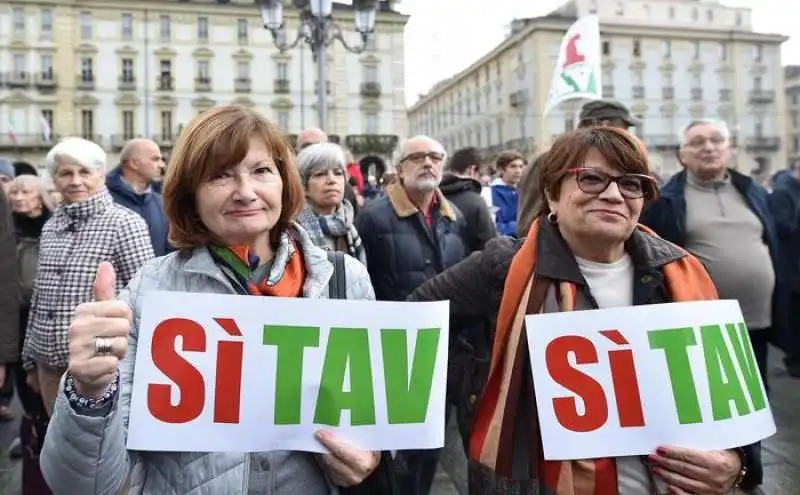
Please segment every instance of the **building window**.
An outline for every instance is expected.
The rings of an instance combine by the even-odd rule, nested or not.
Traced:
[[[364,66],[364,82],[377,82],[378,77],[377,74],[377,67],[373,66]]]
[[[284,132],[288,132],[289,126],[289,111],[278,111],[278,125]]]
[[[250,80],[250,63],[246,61],[238,61],[237,64],[237,78],[241,80]]]
[[[365,134],[378,134],[378,114],[375,112],[366,112],[365,115]]]
[[[81,39],[88,40],[92,38],[92,21],[91,12],[87,11],[81,11],[80,14]]]
[[[134,112],[129,110],[122,111],[123,129],[123,139],[128,140],[133,139],[135,135],[134,116]]]
[[[94,140],[94,133],[93,110],[81,110],[81,132],[84,139],[90,140]]]
[[[160,63],[159,89],[164,90],[171,90],[172,88],[171,64],[171,60],[161,60]]]
[[[649,17],[651,16],[651,8],[649,4],[644,4],[644,8],[646,16]]]
[[[168,142],[172,141],[173,137],[172,111],[161,111],[161,140]]]
[[[44,80],[53,80],[53,56],[49,54],[43,54],[40,58],[40,62],[41,78]]]
[[[54,115],[53,110],[49,109],[43,109],[41,112],[42,121],[47,124],[46,128],[43,124],[43,131],[49,130],[51,135],[54,127]],[[49,141],[48,136],[45,134],[45,138]]]
[[[692,20],[694,21],[698,21],[699,19],[699,13],[697,8],[693,8],[692,11]]]
[[[208,60],[199,60],[197,63],[197,77],[199,82],[204,83],[210,81],[210,65]]]
[[[209,36],[209,32],[208,17],[197,17],[197,32],[198,40],[203,41],[208,41]]]
[[[764,126],[763,122],[760,117],[756,117],[757,119],[755,123],[754,124],[754,132],[756,137],[761,137],[763,136]]]
[[[602,54],[605,56],[610,56],[611,54],[611,45],[610,41],[603,41],[602,44]]]
[[[15,34],[22,34],[25,32],[26,22],[24,8],[20,7],[14,7],[12,11],[12,16],[13,30]]]
[[[122,13],[121,30],[121,35],[123,40],[129,41],[133,39],[133,15],[129,13]]]
[[[277,65],[277,73],[278,79],[284,80],[288,80],[288,64],[285,62],[279,62]]]
[[[573,131],[575,127],[574,118],[570,117],[569,117],[565,119],[564,126],[564,132],[568,132]]]
[[[160,38],[164,40],[169,40],[171,37],[171,21],[169,15],[160,15]]]
[[[27,72],[27,67],[26,58],[24,54],[13,54],[13,69],[16,79],[25,79]]]
[[[720,60],[723,61],[727,61],[728,57],[728,47],[726,43],[725,42],[721,42],[719,46],[720,50]]]
[[[619,1],[617,2],[616,15],[619,16],[624,16],[624,3],[623,1]]]
[[[248,41],[248,24],[247,19],[237,19],[237,31],[238,39],[239,43],[246,44]]]
[[[763,45],[759,43],[754,46],[754,56],[755,60],[760,62],[763,61]]]
[[[742,26],[743,22],[743,17],[741,12],[736,12],[736,26]]]
[[[708,22],[713,22],[714,18],[714,12],[712,9],[708,9],[706,12],[706,17]]]
[[[800,152],[800,137],[794,136],[793,139],[793,152],[796,153]]]
[[[753,78],[753,89],[759,91],[762,89],[762,85],[763,81],[761,77],[757,76]]]
[[[53,22],[53,14],[51,9],[42,9],[41,14],[41,33],[43,37],[49,38],[52,36]]]
[[[82,57],[81,60],[81,77],[82,81],[87,82],[91,82],[94,80],[93,73],[93,59],[89,57]]]
[[[662,43],[662,55],[664,59],[671,59],[672,52],[671,49],[671,40],[664,40]]]
[[[637,58],[641,57],[641,41],[638,39],[634,39],[633,42],[633,56]]]
[[[122,59],[122,81],[128,83],[134,82],[134,63],[133,59],[127,58]]]
[[[693,50],[693,56],[694,60],[700,60],[701,56],[700,46],[700,42],[698,41],[694,41],[692,42]]]
[[[674,20],[676,15],[675,8],[674,6],[670,6],[668,10],[669,19]]]

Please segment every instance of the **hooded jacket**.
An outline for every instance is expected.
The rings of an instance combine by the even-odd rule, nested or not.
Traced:
[[[482,187],[480,183],[472,178],[462,177],[452,174],[445,174],[440,185],[440,190],[448,200],[455,204],[464,216],[466,223],[466,243],[469,252],[482,250],[487,242],[498,234],[488,207],[481,194]]]

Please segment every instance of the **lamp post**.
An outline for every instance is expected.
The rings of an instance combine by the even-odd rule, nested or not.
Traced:
[[[283,12],[284,0],[255,0],[259,8],[264,26],[272,35],[275,46],[282,52],[293,49],[304,41],[311,47],[312,55],[317,64],[317,97],[319,127],[324,130],[327,124],[326,88],[326,63],[325,50],[337,40],[351,53],[362,53],[367,47],[374,29],[377,7],[377,0],[354,0],[356,30],[361,37],[358,45],[347,44],[342,28],[332,20],[333,0],[292,0],[293,6],[300,10],[300,25],[293,41],[287,41]]]

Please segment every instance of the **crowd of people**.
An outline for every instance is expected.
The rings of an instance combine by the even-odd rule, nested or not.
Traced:
[[[14,419],[8,403],[16,393],[25,411],[11,455],[23,458],[23,495],[108,493],[393,494],[431,494],[439,451],[363,452],[328,431],[315,436],[331,453],[318,455],[305,452],[199,453],[128,451],[125,446],[143,291],[158,290],[237,295],[401,301],[450,301],[451,316],[447,392],[468,461],[470,494],[726,493],[735,487],[752,490],[764,481],[759,443],[714,452],[665,445],[651,455],[555,462],[543,460],[531,380],[524,345],[524,315],[723,298],[739,300],[764,383],[769,344],[779,344],[787,351],[786,366],[792,376],[800,378],[800,341],[791,326],[800,305],[800,228],[800,170],[788,169],[776,174],[770,190],[730,166],[731,136],[723,121],[694,121],[684,128],[679,154],[683,170],[665,181],[651,170],[646,144],[628,130],[637,123],[624,106],[609,100],[585,105],[578,129],[560,135],[549,149],[531,158],[511,149],[497,156],[488,172],[486,158],[474,147],[449,152],[435,139],[420,135],[401,142],[384,177],[364,176],[351,154],[314,128],[300,132],[295,150],[277,126],[247,107],[221,106],[199,115],[183,130],[167,166],[158,144],[142,138],[126,143],[117,167],[108,172],[106,151],[81,137],[60,140],[44,158],[52,185],[0,158],[0,282],[0,420]],[[338,270],[344,271],[344,288],[332,286]]]

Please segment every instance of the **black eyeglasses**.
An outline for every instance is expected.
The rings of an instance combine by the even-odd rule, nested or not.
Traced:
[[[593,168],[575,168],[568,171],[575,175],[578,187],[582,191],[588,194],[598,195],[603,193],[609,186],[612,182],[616,183],[622,196],[627,199],[635,199],[644,198],[648,200],[656,199],[658,193],[658,189],[654,178],[643,174],[625,174],[618,176],[613,176],[601,170]]]
[[[430,158],[432,162],[436,163],[441,162],[444,158],[444,154],[440,152],[415,152],[409,154],[402,159],[401,162],[409,161],[417,163],[423,162],[426,158]]]

